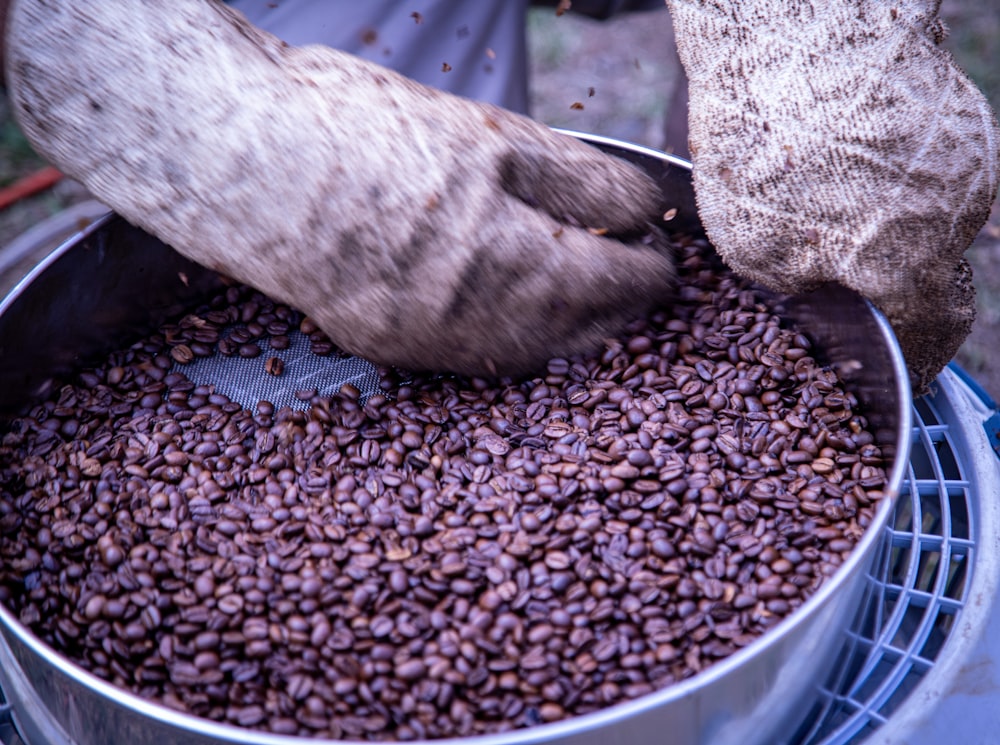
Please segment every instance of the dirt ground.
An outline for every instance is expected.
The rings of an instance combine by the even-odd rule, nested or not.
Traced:
[[[671,140],[667,133],[673,114],[670,102],[678,80],[679,65],[673,52],[671,24],[666,10],[629,14],[601,22],[575,17],[570,12],[557,18],[552,9],[535,9],[531,14],[528,27],[532,82],[532,115],[553,126],[603,135],[659,149],[680,150],[684,144]],[[966,255],[973,264],[979,314],[974,330],[955,359],[996,399],[1000,398],[1000,210],[995,206],[992,217]],[[951,31],[945,44],[998,108],[1000,101],[1000,0],[944,0],[942,14]],[[0,210],[0,246],[8,246],[16,236],[46,218],[90,197],[80,186],[64,180],[53,189]],[[5,99],[0,96],[0,187],[43,165],[31,152],[10,117]]]

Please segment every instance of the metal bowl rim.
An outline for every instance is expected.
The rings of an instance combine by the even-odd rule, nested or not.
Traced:
[[[800,607],[752,643],[691,677],[635,699],[560,721],[502,733],[418,741],[428,745],[532,745],[590,730],[603,728],[689,696],[737,670],[749,660],[764,654],[783,637],[818,613],[870,557],[892,514],[906,474],[912,440],[912,396],[908,373],[896,338],[885,316],[869,302],[864,300],[891,354],[898,405],[895,456],[887,487],[871,523],[846,560]],[[261,745],[296,745],[341,742],[272,734],[213,721],[173,710],[161,704],[151,702],[99,678],[54,650],[21,624],[6,607],[0,605],[0,621],[28,648],[64,675],[110,700],[158,721],[228,743],[255,743]],[[0,314],[5,313],[25,288],[54,262],[84,238],[108,224],[117,215],[109,213],[67,239],[12,288],[0,303]],[[621,150],[651,158],[688,171],[692,169],[691,162],[667,153],[602,136],[563,130],[554,130],[594,145]]]

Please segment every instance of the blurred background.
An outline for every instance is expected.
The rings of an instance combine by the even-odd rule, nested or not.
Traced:
[[[673,51],[671,24],[666,10],[622,15],[604,22],[575,17],[572,12],[557,16],[550,7],[531,10],[528,29],[531,73],[532,116],[550,125],[607,136],[671,152],[684,146],[670,139],[671,100],[678,81],[679,66]],[[80,185],[63,178],[27,197],[11,192],[10,187],[24,177],[41,172],[45,165],[32,151],[10,115],[7,99],[0,95],[0,251],[8,250],[12,242],[32,227],[56,214],[63,216],[65,231],[72,232],[92,217],[91,198]],[[973,264],[979,314],[973,332],[958,354],[957,360],[995,400],[1000,398],[1000,208],[994,205],[993,215],[966,255]],[[944,0],[941,13],[950,31],[944,44],[989,98],[995,110],[1000,109],[1000,0]]]

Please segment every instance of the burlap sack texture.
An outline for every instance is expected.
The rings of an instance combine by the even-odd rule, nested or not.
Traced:
[[[733,270],[776,290],[795,293],[826,281],[840,282],[862,294],[884,312],[900,341],[915,390],[922,392],[953,356],[971,328],[975,312],[971,270],[962,255],[986,220],[997,189],[1000,132],[986,99],[939,45],[944,29],[937,16],[939,0],[841,0],[768,2],[764,0],[668,0],[680,56],[690,81],[690,141],[699,214],[711,240]]]
[[[7,82],[16,117],[36,150],[121,214],[190,258],[308,312],[340,347],[381,364],[480,374],[533,370],[551,357],[600,346],[603,339],[669,295],[674,277],[673,259],[650,224],[663,214],[656,187],[634,167],[520,116],[423,87],[380,67],[324,47],[291,48],[219,3],[202,0],[104,0],[92,3],[15,0],[8,22]]]

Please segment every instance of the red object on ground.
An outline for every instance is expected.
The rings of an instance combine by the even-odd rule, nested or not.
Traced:
[[[0,210],[5,209],[16,202],[51,187],[63,178],[63,174],[54,167],[49,166],[43,168],[20,179],[8,186],[0,189]]]

